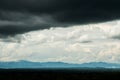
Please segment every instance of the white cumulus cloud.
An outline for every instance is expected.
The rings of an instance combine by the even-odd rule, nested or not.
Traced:
[[[30,60],[30,61],[47,62],[47,61],[62,61],[62,62],[69,62],[69,63],[84,63],[84,62],[96,62],[97,60],[98,62],[101,61],[101,62],[113,62],[113,63],[119,63],[120,62],[119,56],[120,57],[120,39],[117,38],[116,40],[115,36],[119,36],[120,35],[120,21],[119,20],[118,21],[106,22],[105,23],[99,23],[99,24],[89,24],[89,25],[77,25],[77,26],[72,26],[67,28],[56,27],[58,28],[44,29],[44,30],[39,30],[39,31],[32,31],[32,32],[25,33],[26,34],[18,35],[16,37],[13,38],[11,37],[11,38],[8,38],[9,40],[13,41],[13,42],[10,42],[8,41],[5,42],[1,40],[1,42],[0,42],[0,61],[16,61],[16,60]],[[17,43],[18,40],[20,40],[20,43]],[[16,43],[13,43],[13,42],[16,42]],[[20,39],[18,38],[21,37]]]

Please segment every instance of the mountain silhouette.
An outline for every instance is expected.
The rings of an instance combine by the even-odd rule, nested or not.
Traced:
[[[15,62],[0,62],[0,68],[120,68],[120,64],[111,63],[101,62],[94,62],[79,64],[66,63],[62,62],[33,62],[22,60]]]

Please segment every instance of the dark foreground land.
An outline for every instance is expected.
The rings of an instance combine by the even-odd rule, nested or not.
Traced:
[[[120,80],[120,69],[74,69],[70,68],[72,69],[0,69],[0,80],[104,80],[102,79],[107,80]]]

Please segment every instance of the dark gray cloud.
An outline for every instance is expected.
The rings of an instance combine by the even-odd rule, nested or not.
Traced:
[[[24,12],[15,12],[11,11],[13,12],[9,11],[1,11],[0,13],[2,17],[1,16],[0,25],[0,34],[6,36],[13,36],[17,34],[21,34],[26,32],[42,29],[46,29],[47,27],[47,29],[51,27],[51,26],[55,26],[59,25],[58,23],[51,18],[51,16],[47,15],[36,15]]]
[[[81,41],[83,42],[79,42],[82,43],[92,43],[94,41]]]
[[[10,36],[27,32],[35,30],[46,29],[50,28],[51,27],[55,27],[59,26],[64,27],[72,25],[82,24],[91,23],[102,22],[110,20],[119,19],[120,17],[120,1],[118,0],[0,0],[0,33],[1,35]]]
[[[6,36],[0,35],[0,39],[1,37],[2,39],[1,38],[0,41],[5,42],[20,43],[21,43],[22,40],[25,40],[25,37],[21,35],[10,36]]]
[[[120,33],[119,35],[113,36],[112,39],[119,39],[120,41]]]

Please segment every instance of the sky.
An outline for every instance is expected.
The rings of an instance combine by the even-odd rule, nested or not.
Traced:
[[[99,62],[120,63],[120,18],[120,4],[119,6],[120,1],[118,0],[109,0],[111,1],[105,0],[90,0],[63,0],[65,1],[59,0],[18,0],[20,1],[12,0],[0,0],[0,61],[11,61],[26,60],[36,62],[58,62],[76,63],[97,62]]]

